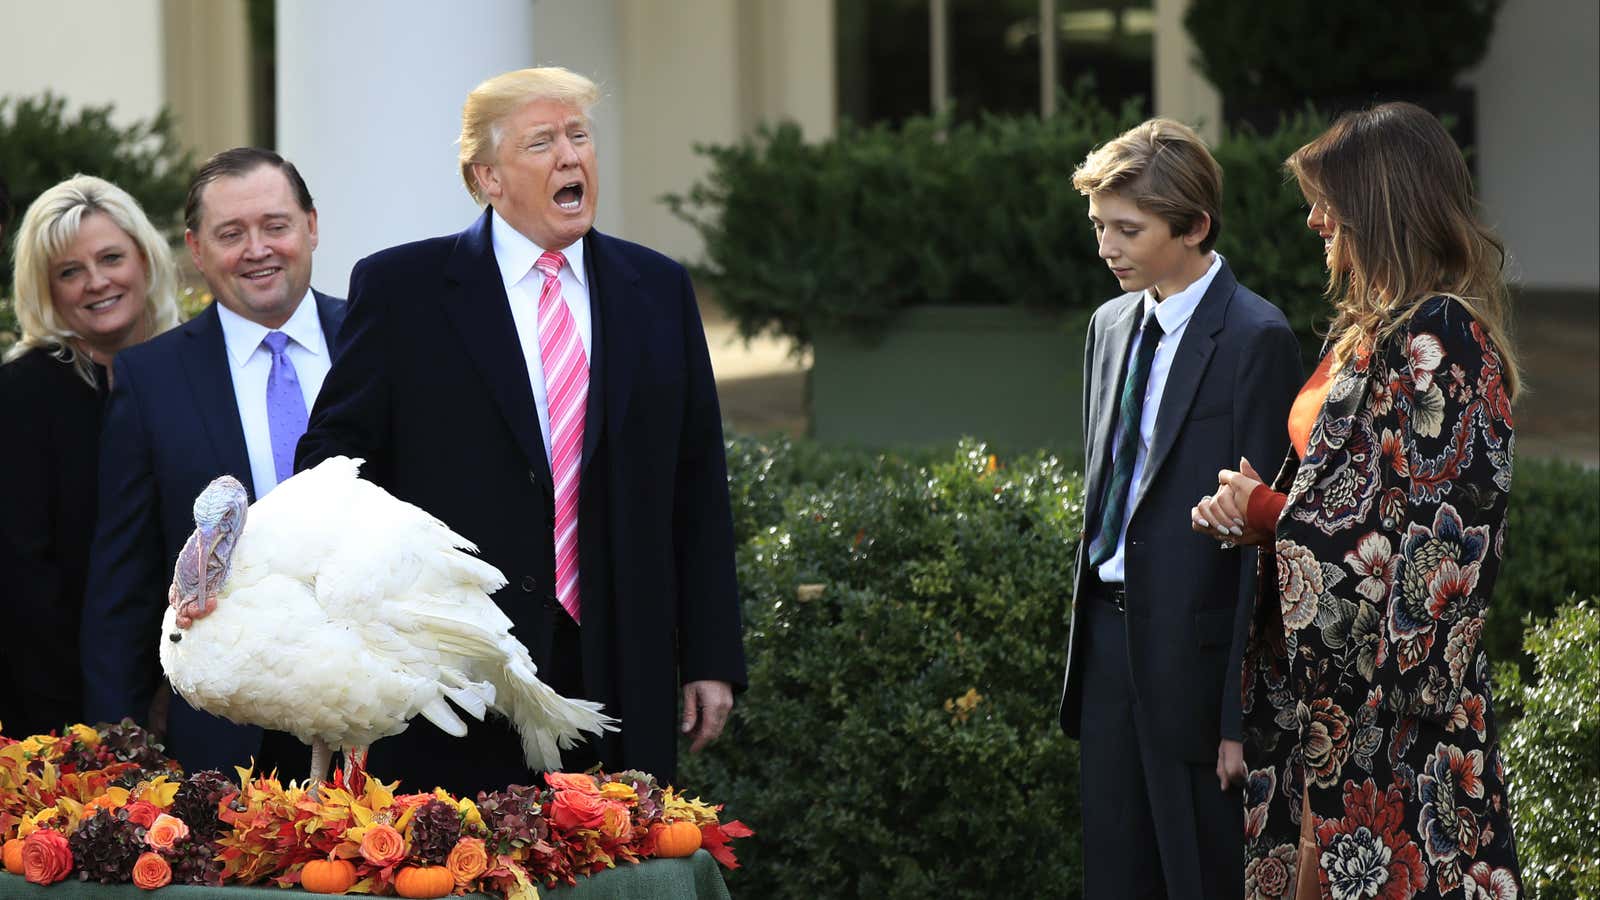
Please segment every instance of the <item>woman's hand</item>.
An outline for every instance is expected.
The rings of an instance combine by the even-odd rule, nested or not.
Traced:
[[[1197,532],[1208,535],[1220,541],[1226,549],[1239,545],[1255,545],[1270,542],[1273,534],[1252,529],[1248,524],[1246,514],[1251,493],[1264,482],[1246,459],[1240,458],[1240,471],[1222,470],[1219,474],[1219,486],[1215,494],[1202,498],[1191,511],[1191,527]]]

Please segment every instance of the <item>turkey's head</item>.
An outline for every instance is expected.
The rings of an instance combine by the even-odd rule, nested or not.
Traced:
[[[232,553],[244,526],[249,504],[247,491],[233,476],[224,475],[212,481],[196,499],[193,510],[196,529],[178,556],[169,601],[177,609],[176,624],[182,630],[215,609],[217,598],[229,574]]]

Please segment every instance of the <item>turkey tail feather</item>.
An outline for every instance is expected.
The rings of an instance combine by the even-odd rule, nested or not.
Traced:
[[[504,683],[501,687],[502,707],[508,712],[520,736],[526,761],[535,769],[559,771],[561,767],[560,750],[576,746],[586,731],[598,737],[606,731],[617,731],[618,720],[603,713],[601,703],[563,697],[538,678],[530,658],[523,652],[507,655],[502,673]]]

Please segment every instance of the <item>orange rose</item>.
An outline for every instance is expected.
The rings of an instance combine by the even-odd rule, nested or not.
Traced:
[[[406,840],[392,825],[380,823],[372,826],[368,829],[360,844],[360,855],[370,863],[380,867],[387,867],[401,862],[407,855]]]
[[[122,808],[126,811],[128,820],[148,829],[161,813],[160,809],[147,801],[132,801]]]
[[[607,837],[616,840],[625,839],[630,833],[632,824],[630,814],[626,806],[621,803],[608,800],[603,811],[603,823],[600,827],[600,831]]]
[[[66,837],[59,832],[47,829],[41,829],[32,833],[25,839],[22,852],[23,874],[27,881],[39,884],[48,885],[65,879],[71,870],[73,862],[72,854]]]
[[[599,789],[593,777],[580,773],[546,772],[545,777],[550,787],[558,791],[576,791],[587,794],[599,794]]]
[[[448,856],[446,865],[459,886],[467,886],[477,879],[488,867],[487,855],[484,841],[478,838],[464,837],[459,840]]]
[[[189,835],[189,828],[183,821],[170,815],[163,813],[158,815],[147,831],[146,838],[148,844],[157,851],[170,852],[176,843]]]
[[[132,879],[134,886],[144,890],[154,890],[165,886],[171,882],[172,874],[170,866],[162,856],[154,852],[145,852],[137,859],[133,868]]]
[[[556,826],[564,830],[571,830],[577,828],[597,828],[603,823],[605,810],[609,802],[600,798],[597,793],[587,793],[577,790],[559,790],[555,793],[551,809],[551,819]]]

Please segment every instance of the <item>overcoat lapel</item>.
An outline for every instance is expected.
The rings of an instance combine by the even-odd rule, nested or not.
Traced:
[[[179,357],[199,415],[199,420],[207,435],[220,471],[233,475],[243,483],[251,497],[255,497],[252,475],[219,315],[215,301],[182,328],[191,346]]]
[[[1134,511],[1178,438],[1215,348],[1214,335],[1222,330],[1238,282],[1224,261],[1188,322],[1165,379],[1161,402],[1153,429],[1151,443],[1139,482],[1134,487],[1129,509]]]
[[[1121,388],[1136,320],[1142,307],[1142,292],[1126,296],[1121,310],[1110,315],[1097,345],[1094,363],[1096,372],[1095,391],[1090,398],[1091,410],[1087,440],[1090,455],[1087,461],[1089,482],[1086,487],[1086,522],[1098,521],[1104,485],[1113,450],[1112,444],[1117,413],[1117,396]]]
[[[446,265],[446,275],[452,286],[442,303],[447,316],[460,333],[470,358],[481,373],[496,404],[529,463],[538,484],[553,498],[554,490],[526,365],[507,297],[493,253],[490,232],[490,211],[486,209],[477,222],[461,234]]]
[[[602,421],[608,434],[616,436],[625,420],[639,359],[644,350],[644,338],[649,326],[647,319],[649,312],[639,293],[639,274],[616,250],[613,239],[591,229],[588,246],[593,256],[594,287],[591,291],[597,320],[605,337],[605,362],[602,387],[591,381],[591,398],[603,390],[603,405],[592,403],[587,413],[583,462],[587,464],[599,439]]]

